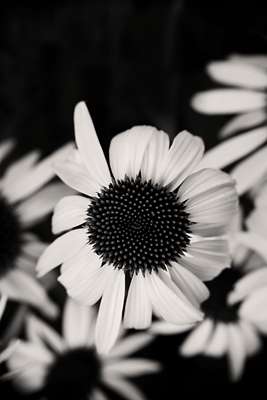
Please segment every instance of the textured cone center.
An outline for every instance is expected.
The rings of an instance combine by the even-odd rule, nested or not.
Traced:
[[[20,253],[21,249],[22,242],[21,235],[21,227],[13,206],[8,203],[4,197],[0,195],[0,278],[5,275],[5,273],[14,267],[15,260]]]
[[[176,192],[170,192],[166,187],[162,187],[149,181],[142,181],[138,175],[134,180],[127,177],[123,180],[113,181],[108,188],[104,187],[92,200],[87,212],[88,239],[94,250],[102,259],[104,263],[110,263],[115,267],[129,272],[131,276],[135,273],[156,270],[160,268],[164,269],[173,261],[177,261],[184,252],[190,241],[189,235],[191,223],[184,203],[180,203]]]
[[[68,400],[87,400],[92,393],[93,389],[97,386],[100,380],[101,364],[94,350],[93,349],[77,348],[59,356],[54,364],[51,366],[47,376],[44,389],[47,400],[57,400],[61,399]]]

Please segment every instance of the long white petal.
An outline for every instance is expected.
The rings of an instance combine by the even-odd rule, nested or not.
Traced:
[[[6,294],[2,293],[1,292],[0,305],[0,321],[1,319],[3,314],[6,306],[7,300],[8,298]]]
[[[55,235],[65,230],[68,230],[76,226],[82,225],[85,221],[86,217],[86,211],[90,203],[89,199],[82,196],[75,195],[69,196],[63,198],[56,204],[53,215],[52,220],[52,231]]]
[[[150,300],[157,313],[165,320],[168,322],[179,324],[184,324],[193,323],[198,321],[202,319],[202,314],[196,309],[180,297],[165,284],[157,275],[158,274],[152,272],[151,274],[146,274],[146,278],[145,281],[148,294]]]
[[[205,284],[195,275],[187,269],[182,266],[175,263],[171,263],[171,268],[168,268],[172,279],[194,306],[198,308],[200,304],[209,297],[209,291]]]
[[[84,164],[94,179],[101,185],[107,186],[111,180],[108,166],[102,149],[97,136],[92,120],[85,103],[81,102],[76,105],[74,113],[75,139]]]
[[[180,347],[180,354],[187,357],[192,356],[203,353],[208,346],[213,334],[214,325],[213,321],[206,317],[203,322],[198,325],[187,337]]]
[[[152,312],[152,305],[149,299],[146,288],[145,282],[145,278],[140,272],[138,275],[134,275],[131,282],[126,302],[124,317],[124,328],[144,329],[148,328],[151,324]]]
[[[145,359],[137,358],[130,359],[126,359],[115,362],[111,364],[107,364],[104,368],[108,370],[108,372],[116,373],[124,377],[134,377],[146,374],[154,373],[155,372],[159,372],[161,368],[159,363],[155,361]]]
[[[255,153],[246,159],[241,162],[235,167],[231,170],[230,174],[232,178],[236,180],[237,184],[237,189],[239,196],[243,195],[247,191],[254,187],[255,183],[259,181],[266,176],[267,172],[267,146],[265,146],[259,150]],[[265,129],[265,143],[267,140],[267,128],[263,128]]]
[[[227,241],[222,239],[213,239],[202,241],[194,242],[189,245],[187,249],[187,254],[180,257],[179,263],[185,267],[200,279],[204,281],[208,281],[218,276],[221,271],[225,268],[229,268],[231,260],[230,258]]]
[[[203,140],[199,137],[193,135],[186,131],[182,131],[175,137],[167,155],[165,163],[163,164],[159,173],[159,181],[164,185],[170,185],[170,189],[174,189],[178,187],[185,179],[200,161],[203,155],[204,151],[204,145]]]
[[[96,348],[100,354],[104,354],[108,353],[116,341],[121,323],[125,289],[125,275],[123,271],[114,269],[109,281],[106,286],[103,295],[100,305],[96,324],[95,339]]]
[[[40,257],[36,266],[37,276],[41,277],[54,268],[58,266],[78,252],[82,249],[82,247],[87,245],[87,240],[86,229],[78,229],[66,233],[58,238],[48,246],[44,252]]]
[[[163,321],[156,321],[154,322],[153,322],[150,329],[149,328],[149,332],[151,332],[154,334],[159,334],[168,335],[182,333],[195,327],[197,325],[195,324],[189,324],[181,325],[173,324]]]
[[[68,187],[60,182],[52,183],[32,196],[20,203],[16,208],[18,214],[21,222],[23,224],[24,228],[33,226],[34,224],[38,223],[50,213],[52,212],[55,206],[60,199],[65,196],[73,193],[73,190]]]
[[[128,356],[133,353],[137,351],[138,351],[152,342],[155,338],[154,336],[146,332],[139,332],[134,334],[118,339],[108,354],[106,355],[110,360]]]
[[[259,333],[255,327],[251,324],[246,321],[241,319],[239,322],[239,325],[242,332],[243,338],[244,338],[246,351],[248,356],[254,355],[256,353],[262,348],[262,342]]]
[[[16,268],[17,269],[12,270],[4,277],[0,281],[0,293],[7,295],[11,299],[17,301],[21,301],[29,304],[37,308],[44,314],[49,317],[56,317],[58,314],[58,307],[48,296],[45,290],[38,281],[31,276],[20,269]]]
[[[43,159],[26,174],[19,181],[15,186],[11,187],[5,187],[4,191],[10,201],[13,202],[20,201],[36,192],[50,180],[55,176],[52,166],[56,161],[60,161],[64,159],[74,146],[74,143],[68,143],[47,157]]]
[[[261,124],[267,120],[267,114],[265,110],[261,109],[262,110],[258,110],[238,115],[230,119],[219,131],[219,137],[221,138],[225,138],[233,134],[238,131],[242,131],[247,130]]]
[[[207,72],[214,80],[224,84],[243,87],[246,88],[257,89],[261,90],[267,87],[267,73],[261,68],[236,60],[227,60],[225,61],[218,61],[209,63],[207,67]]]
[[[160,177],[160,172],[163,165],[168,155],[169,145],[169,136],[164,132],[155,130],[149,141],[145,151],[141,169],[142,178],[147,181],[151,179],[154,184],[158,182],[158,183],[162,184]]]
[[[206,114],[230,114],[256,110],[264,107],[266,100],[266,95],[261,92],[256,92],[251,90],[237,89],[214,89],[202,92],[195,95],[191,101],[191,106],[197,111]]]
[[[263,286],[267,286],[267,267],[262,268],[258,269],[247,274],[237,281],[232,292],[230,292],[227,299],[229,304],[233,304],[242,300],[249,295],[255,290]]]
[[[229,345],[228,352],[228,356],[230,372],[231,379],[234,381],[240,379],[244,369],[246,357],[246,353],[245,342],[242,331],[238,324],[228,324],[227,329],[228,327]]]
[[[129,400],[148,400],[135,385],[128,381],[115,374],[106,373],[103,377],[103,383],[123,397]]]
[[[135,178],[138,173],[140,172],[145,152],[149,142],[153,135],[158,135],[158,132],[156,128],[149,126],[136,126],[115,136],[111,141],[109,152],[110,163],[113,174],[116,179],[124,179],[125,174],[131,178]]]
[[[229,343],[228,331],[226,326],[225,323],[221,322],[217,322],[215,325],[214,331],[212,336],[209,342],[206,347],[205,354],[205,355],[214,357],[218,357],[222,356],[227,352]]]
[[[200,170],[204,168],[216,168],[220,169],[225,167],[233,163],[246,156],[261,145],[266,143],[267,138],[267,134],[266,127],[261,127],[252,130],[248,132],[240,134],[221,143],[206,152],[197,167],[197,170]]]

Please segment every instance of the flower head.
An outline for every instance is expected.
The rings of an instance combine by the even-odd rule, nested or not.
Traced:
[[[119,337],[110,354],[103,356],[97,353],[94,343],[94,333],[96,321],[96,313],[94,308],[81,305],[68,298],[64,308],[62,324],[62,336],[44,322],[32,315],[27,315],[26,324],[27,340],[21,342],[16,352],[8,359],[7,364],[10,373],[10,377],[18,391],[27,394],[42,390],[48,400],[63,398],[67,400],[78,400],[86,398],[94,398],[108,399],[103,392],[104,386],[115,391],[127,399],[144,399],[142,394],[127,378],[158,372],[161,368],[158,362],[142,358],[128,357],[133,353],[147,345],[153,340],[153,336],[147,333],[127,335],[121,331]],[[7,372],[5,379],[9,377]]]
[[[96,329],[96,345],[99,351],[104,353],[110,350],[118,334],[124,308],[124,327],[138,329],[147,328],[151,325],[152,310],[168,321],[183,325],[201,320],[202,314],[198,308],[200,302],[207,298],[209,292],[201,280],[210,280],[230,264],[227,242],[219,236],[228,230],[231,219],[237,210],[237,197],[233,180],[226,174],[216,169],[206,169],[193,173],[204,152],[203,140],[185,131],[177,135],[170,147],[168,134],[149,126],[137,126],[114,137],[111,142],[109,151],[110,171],[99,142],[91,119],[85,104],[79,103],[74,112],[75,134],[78,150],[73,150],[67,161],[55,164],[55,171],[62,180],[76,190],[81,192],[82,196],[70,196],[63,199],[56,205],[52,221],[52,229],[55,234],[68,231],[54,241],[44,252],[39,259],[37,266],[38,275],[41,276],[62,263],[61,274],[58,279],[66,288],[69,295],[85,305],[92,305],[102,297],[100,305]]]
[[[68,144],[49,156],[38,162],[39,152],[34,151],[14,162],[5,170],[0,180],[0,216],[1,220],[0,227],[0,294],[7,296],[11,299],[28,303],[38,308],[49,316],[54,316],[57,312],[57,306],[49,298],[44,288],[35,277],[35,265],[38,257],[43,251],[46,245],[29,229],[51,212],[54,206],[62,196],[71,193],[70,189],[60,182],[50,184],[43,188],[45,184],[55,176],[51,166],[54,161],[63,157],[69,152],[73,145]],[[14,144],[11,140],[0,144],[0,155],[2,161],[8,155]]]

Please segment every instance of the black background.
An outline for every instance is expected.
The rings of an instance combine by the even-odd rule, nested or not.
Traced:
[[[187,129],[192,133],[204,137],[207,149],[217,143],[216,131],[230,116],[204,116],[193,111],[188,104],[193,93],[216,86],[205,73],[205,66],[209,60],[222,59],[231,53],[254,54],[267,54],[267,3],[254,1],[222,1],[214,2],[193,0],[161,1],[132,1],[128,0],[90,1],[67,1],[9,2],[1,7],[0,20],[0,139],[15,137],[18,143],[12,157],[16,158],[35,148],[40,148],[44,156],[73,138],[73,110],[76,103],[82,100],[86,101],[102,145],[107,156],[110,140],[114,135],[135,125],[146,124],[165,130],[173,138],[180,130]],[[226,392],[242,395],[249,387],[257,396],[265,385],[266,369],[266,348],[258,355],[248,360],[242,380],[234,385],[229,382],[226,359],[217,360],[201,357],[182,359],[177,356],[177,348],[186,335],[161,337],[139,354],[161,361],[165,368],[160,376],[151,375],[135,380],[150,399],[174,399],[194,394],[214,397]],[[53,239],[49,220],[35,228],[42,238],[49,241]],[[0,391],[8,393],[0,399],[20,398],[6,383],[0,387]],[[61,304],[64,296],[61,287],[57,294],[51,294]],[[11,304],[8,309],[12,315],[15,305]],[[120,398],[115,395],[109,395],[116,400]],[[35,395],[28,398],[39,398]]]

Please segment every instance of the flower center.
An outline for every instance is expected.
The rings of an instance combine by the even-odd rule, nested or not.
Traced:
[[[206,282],[207,287],[210,291],[210,297],[206,301],[202,303],[201,308],[207,317],[209,317],[216,321],[220,321],[226,323],[234,322],[239,319],[238,314],[238,310],[240,306],[240,302],[231,306],[227,304],[227,296],[232,289],[234,284],[240,277],[240,273],[233,268],[222,271],[220,275],[210,282]]]
[[[47,400],[56,400],[60,399],[69,400],[87,400],[92,393],[93,388],[97,386],[100,380],[101,364],[99,359],[93,349],[85,348],[77,348],[58,356],[57,360],[50,368],[46,379],[44,392]]]
[[[131,276],[141,270],[144,275],[147,270],[150,274],[153,270],[164,269],[172,261],[176,261],[184,252],[190,241],[190,225],[189,214],[185,212],[185,203],[180,203],[176,192],[170,192],[166,187],[162,187],[149,181],[144,181],[138,176],[134,179],[126,176],[124,180],[113,181],[108,187],[104,187],[92,200],[87,212],[88,239],[94,250],[102,259],[104,263],[110,263],[115,267],[129,272]]]
[[[5,198],[0,194],[0,277],[4,276],[7,271],[14,267],[15,259],[20,253],[22,243],[21,232],[21,228],[18,216],[17,216],[13,206],[9,204]]]

